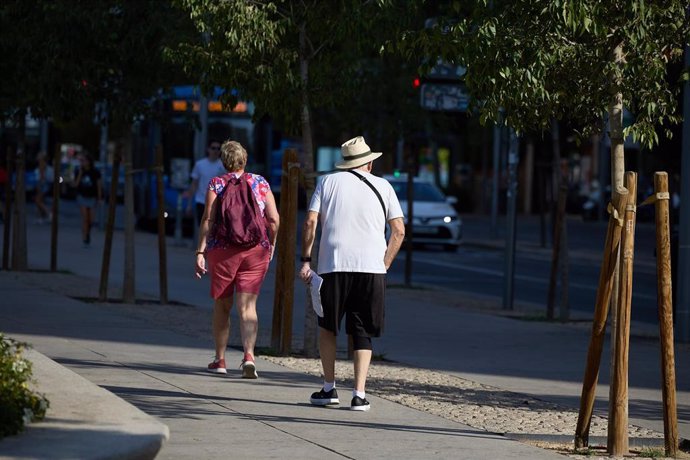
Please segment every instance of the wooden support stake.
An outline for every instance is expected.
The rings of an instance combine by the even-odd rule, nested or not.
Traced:
[[[115,214],[117,203],[117,192],[118,186],[121,155],[119,148],[114,157],[113,161],[111,177],[111,186],[109,200],[109,204],[107,220],[105,230],[105,237],[101,273],[99,289],[99,301],[103,302],[107,301],[109,272],[111,254],[114,229]]]
[[[609,416],[608,435],[608,451],[610,455],[615,456],[627,455],[629,450],[628,429],[628,365],[629,351],[630,321],[632,294],[634,243],[636,212],[637,174],[633,172],[625,172],[625,187],[629,190],[628,202],[625,209],[624,227],[621,240],[620,269],[620,286],[618,304],[618,327],[614,338],[616,350],[613,362],[613,378],[611,384],[611,408]]]
[[[282,168],[283,174],[281,182],[280,207],[281,224],[278,231],[277,242],[277,257],[276,282],[272,323],[271,346],[282,354],[289,354],[291,348],[292,334],[292,317],[294,296],[296,244],[297,190],[300,171],[296,149],[287,149],[283,155]]]
[[[554,317],[556,298],[557,277],[562,239],[561,234],[563,230],[565,211],[567,196],[567,186],[562,183],[559,189],[553,240],[552,257],[547,304],[547,319],[552,320]]]
[[[283,223],[279,228],[276,240],[276,251],[274,255],[277,259],[276,264],[276,270],[273,309],[271,337],[271,346],[273,350],[278,351],[281,345],[283,301],[284,291],[283,275],[284,269],[284,246],[286,246],[284,225]],[[283,179],[281,183],[281,193],[279,214],[282,219],[285,205],[284,206],[283,188],[288,186],[283,186],[282,182],[287,182]]]
[[[668,176],[666,172],[656,172],[654,176],[654,188],[656,196],[655,204],[657,271],[658,312],[659,318],[661,354],[662,388],[664,424],[665,452],[667,457],[675,457],[678,452],[678,424],[677,419],[674,344],[672,298],[671,267],[670,234]]]
[[[158,217],[157,221],[158,233],[159,261],[159,280],[160,302],[163,306],[168,303],[167,257],[166,246],[165,199],[164,186],[163,180],[164,164],[162,146],[158,145],[156,149],[156,174],[157,190],[158,212]]]
[[[14,165],[14,157],[12,148],[8,147],[6,155],[6,164],[8,177],[5,186],[5,198],[3,216],[4,220],[3,239],[3,253],[2,266],[3,270],[10,270],[10,253],[11,239],[12,217],[12,184],[11,184]]]
[[[282,327],[280,351],[282,355],[287,355],[291,352],[292,342],[293,309],[294,299],[295,268],[296,246],[296,230],[298,195],[298,185],[300,170],[297,151],[293,149],[287,149],[285,155],[287,162],[286,168],[289,198],[285,215],[281,215],[281,228],[285,227],[285,245],[284,249],[286,260],[283,273],[284,293],[284,305],[282,311]]]
[[[61,157],[60,147],[57,146],[53,161],[53,195],[51,215],[51,253],[50,270],[54,273],[57,269],[57,258],[58,232],[59,212],[61,169]]]
[[[617,220],[616,215],[622,216],[627,203],[628,193],[624,188],[613,194],[612,210],[609,220],[596,297],[592,329],[584,375],[580,406],[575,436],[575,447],[580,448],[588,446],[590,427],[600,367],[602,351],[605,338],[606,324],[613,285],[613,280],[620,241],[622,226],[622,221]]]

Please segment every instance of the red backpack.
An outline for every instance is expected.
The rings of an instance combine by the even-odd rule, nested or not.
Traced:
[[[236,178],[230,174],[225,175],[226,185],[216,205],[216,213],[213,228],[214,238],[230,245],[245,248],[251,248],[259,244],[266,234],[266,226],[265,221],[250,185],[247,181],[247,175],[243,174]]]

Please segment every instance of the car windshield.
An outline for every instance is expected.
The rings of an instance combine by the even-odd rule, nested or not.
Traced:
[[[444,202],[445,198],[441,191],[432,184],[424,182],[414,182],[414,201],[423,202]],[[391,183],[399,200],[402,201],[407,201],[407,182],[395,181]]]

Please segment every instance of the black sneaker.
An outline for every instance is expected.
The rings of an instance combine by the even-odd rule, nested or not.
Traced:
[[[334,388],[326,393],[322,388],[319,392],[315,392],[311,395],[310,400],[311,405],[323,406],[334,405],[338,405],[339,401],[337,392],[338,391]]]
[[[365,398],[363,399],[357,396],[356,396],[352,398],[350,409],[356,411],[369,411],[370,409],[370,405],[369,401]]]

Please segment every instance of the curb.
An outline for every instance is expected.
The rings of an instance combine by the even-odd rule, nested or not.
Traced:
[[[0,443],[1,450],[0,459],[20,458],[25,459],[62,459],[69,458],[92,459],[154,459],[169,436],[169,430],[167,426],[108,391],[89,381],[33,349],[26,349],[23,356],[33,363],[34,389],[46,396],[50,403],[45,420],[30,424],[23,433],[3,439]]]

